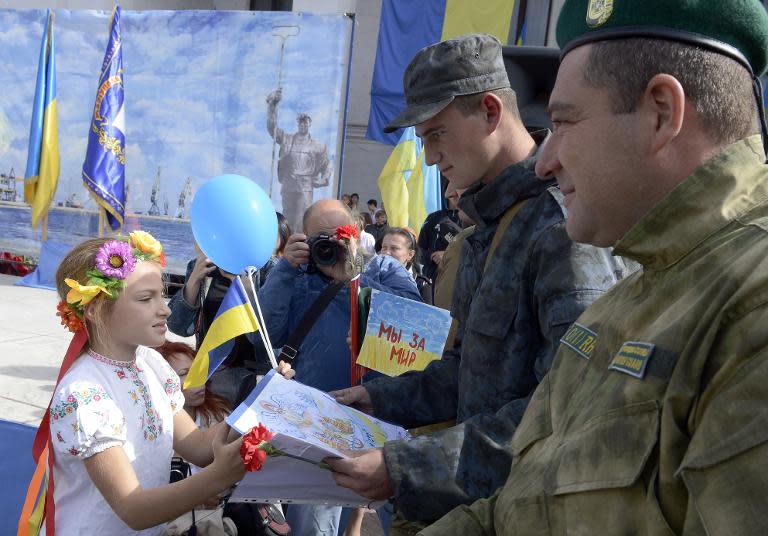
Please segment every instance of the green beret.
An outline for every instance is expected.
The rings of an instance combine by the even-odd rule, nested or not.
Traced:
[[[765,8],[759,0],[566,0],[558,18],[556,36],[563,55],[574,48],[590,42],[637,37],[666,39],[702,47],[730,56],[743,64],[757,76],[763,75],[768,67],[768,15]]]

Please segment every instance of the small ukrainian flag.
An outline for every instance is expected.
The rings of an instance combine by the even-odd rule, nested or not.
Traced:
[[[186,377],[183,388],[203,386],[213,373],[227,357],[231,348],[223,345],[236,337],[243,334],[258,331],[259,325],[255,313],[239,276],[232,282],[222,301],[221,305],[199,349]]]

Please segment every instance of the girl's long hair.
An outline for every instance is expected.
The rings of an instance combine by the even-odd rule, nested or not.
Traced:
[[[209,427],[224,420],[232,410],[230,403],[224,398],[211,392],[206,385],[205,392],[205,400],[200,406],[193,408],[195,413],[194,417],[200,416],[203,427]],[[155,348],[168,362],[169,357],[175,354],[184,354],[194,360],[195,356],[195,350],[189,345],[185,343],[179,342],[166,341],[162,346]]]

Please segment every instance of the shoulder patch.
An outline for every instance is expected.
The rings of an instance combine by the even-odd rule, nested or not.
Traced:
[[[573,350],[585,359],[589,360],[594,349],[597,338],[597,334],[591,330],[575,322],[562,337],[560,342]]]
[[[655,345],[651,343],[632,341],[626,341],[621,347],[612,360],[609,370],[616,370],[630,375],[640,379],[644,377],[648,363],[654,351]]]

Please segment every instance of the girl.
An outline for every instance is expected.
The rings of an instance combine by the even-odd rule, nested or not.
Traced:
[[[421,267],[414,259],[416,255],[417,245],[416,239],[411,231],[405,228],[391,227],[386,230],[382,240],[380,253],[383,255],[388,255],[399,261],[416,283],[424,303],[432,304],[432,281],[421,273]]]
[[[127,534],[157,534],[163,529],[157,526],[184,513],[213,495],[226,489],[242,478],[245,469],[239,454],[241,439],[227,443],[227,427],[223,422],[203,432],[198,428],[185,410],[178,376],[158,353],[150,348],[164,343],[169,310],[163,297],[162,247],[150,234],[137,230],[127,239],[90,239],[75,247],[63,260],[55,276],[61,300],[58,308],[63,324],[75,333],[60,373],[60,378],[35,442],[35,455],[39,460],[47,438],[50,473],[46,505],[47,534]],[[175,450],[204,470],[179,482],[167,485],[171,455]]]

